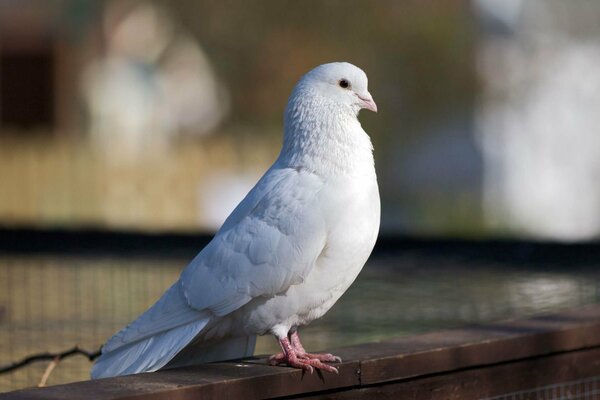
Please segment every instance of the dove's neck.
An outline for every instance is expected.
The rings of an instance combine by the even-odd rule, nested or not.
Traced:
[[[286,109],[284,126],[285,130],[283,146],[277,162],[282,166],[294,168],[303,168],[326,175],[352,173],[374,173],[373,147],[369,137],[362,128],[355,111],[348,107],[336,104],[330,100],[304,92],[293,94]]]

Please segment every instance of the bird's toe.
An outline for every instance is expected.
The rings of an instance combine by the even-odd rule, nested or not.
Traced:
[[[286,362],[286,357],[284,353],[278,353],[269,357],[268,361],[270,365],[277,366],[275,365]]]
[[[340,357],[333,355],[329,353],[304,353],[298,356],[305,359],[315,359],[324,362],[333,362],[340,363],[343,361]]]

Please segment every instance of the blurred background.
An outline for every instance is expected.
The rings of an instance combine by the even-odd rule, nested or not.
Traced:
[[[463,324],[540,313],[600,300],[597,241],[600,234],[600,25],[600,3],[588,1],[535,0],[321,1],[188,1],[0,0],[0,242],[7,243],[0,254],[0,366],[35,352],[63,350],[77,344],[92,350],[152,303],[173,280],[277,156],[282,138],[282,115],[289,93],[300,76],[318,64],[343,59],[364,68],[380,113],[361,112],[361,122],[373,140],[382,200],[382,237],[387,238],[352,289],[325,319],[307,329],[307,346],[316,347],[350,344]],[[0,391],[36,385],[46,366],[38,365],[0,376]],[[88,378],[89,361],[75,358],[63,361],[48,381],[52,384]],[[123,254],[123,235],[137,244],[135,254]],[[275,345],[266,337],[257,352],[273,351]],[[430,238],[457,241],[459,250]],[[547,257],[545,251],[564,255],[563,249],[577,256]],[[94,250],[81,254],[83,237]],[[150,249],[143,243],[164,243]]]

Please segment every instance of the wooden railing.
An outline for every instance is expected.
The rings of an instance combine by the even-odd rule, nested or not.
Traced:
[[[600,304],[588,307],[529,319],[477,326],[337,349],[333,352],[345,360],[339,367],[339,375],[327,373],[310,375],[290,368],[267,366],[265,357],[209,364],[200,366],[48,387],[21,390],[0,395],[0,399],[238,399],[290,398],[367,399],[479,399],[518,393],[520,399],[583,398],[584,394],[600,396],[600,340]]]

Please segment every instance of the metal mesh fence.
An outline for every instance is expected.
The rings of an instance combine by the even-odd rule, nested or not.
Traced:
[[[551,270],[534,266],[513,267],[485,262],[470,263],[457,259],[430,259],[405,255],[372,260],[349,290],[326,316],[302,330],[303,340],[308,348],[320,349],[355,344],[469,324],[547,313],[600,301],[600,270],[573,267]],[[127,324],[155,301],[177,278],[189,258],[121,257],[40,254],[36,255],[0,255],[0,366],[17,361],[32,354],[63,351],[77,346],[93,352],[118,330]],[[0,376],[0,392],[35,386],[39,382],[49,362],[39,362]],[[74,356],[60,362],[47,381],[49,385],[89,379],[90,362],[84,356]],[[264,354],[277,350],[272,337],[259,338],[257,354]]]
[[[86,259],[62,257],[3,257],[0,264],[0,365],[15,361],[32,354],[63,351],[76,345],[89,351],[96,351],[105,340],[151,304],[177,278],[182,262],[170,261],[144,261],[109,259]],[[37,385],[48,363],[39,362],[7,374],[0,375],[0,392]],[[57,384],[89,378],[90,362],[83,356],[75,356],[62,361],[50,377],[49,384]]]

